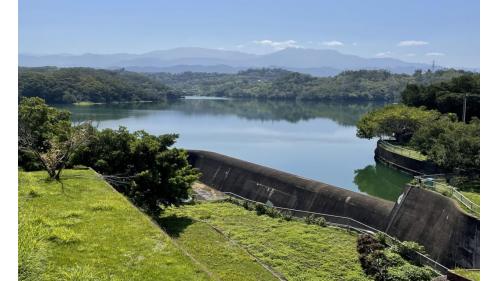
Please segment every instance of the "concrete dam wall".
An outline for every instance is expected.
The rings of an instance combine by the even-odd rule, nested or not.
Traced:
[[[349,217],[380,230],[385,228],[387,219],[395,203],[389,201],[361,194],[323,183],[307,179],[266,167],[208,151],[189,151],[190,163],[202,172],[201,181],[206,184],[221,191],[234,193],[252,200],[265,203],[269,201],[276,206],[315,212]]]
[[[464,213],[455,206],[453,201],[448,198],[433,192],[412,188],[407,188],[399,204],[385,200],[354,192],[266,167],[208,151],[189,150],[189,160],[191,164],[202,172],[201,181],[205,184],[221,191],[233,193],[255,201],[266,203],[270,202],[275,206],[327,214],[349,217],[379,230],[384,231],[400,240],[411,240],[422,244],[433,259],[448,267],[479,268],[479,220]]]
[[[405,190],[403,200],[395,206],[389,222],[386,229],[386,233],[401,240],[416,241],[425,247],[427,252],[436,260],[442,264],[450,268],[458,267],[467,268],[480,268],[480,220],[466,213],[456,206],[456,202],[445,196],[409,185]]]
[[[413,175],[432,174],[442,173],[443,171],[437,165],[430,161],[422,161],[410,158],[390,151],[386,149],[380,145],[380,141],[378,141],[377,146],[375,150],[375,158],[390,165],[394,166],[398,169],[405,171]]]

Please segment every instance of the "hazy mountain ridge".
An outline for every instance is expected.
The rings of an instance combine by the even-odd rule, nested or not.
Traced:
[[[428,69],[432,67],[427,64],[407,62],[392,58],[365,58],[353,55],[343,54],[335,50],[323,49],[313,49],[291,48],[285,49],[268,54],[260,55],[251,54],[235,51],[188,47],[148,52],[143,54],[111,54],[53,55],[37,55],[19,54],[19,65],[30,67],[46,66],[69,67],[77,66],[99,68],[123,68],[134,71],[155,72],[166,72],[177,73],[186,71],[203,72],[235,73],[244,69],[260,67],[276,67],[317,76],[334,76],[344,70],[375,69],[384,69],[396,73],[412,73],[417,69]]]

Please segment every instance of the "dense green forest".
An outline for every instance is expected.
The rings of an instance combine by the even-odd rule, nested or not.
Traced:
[[[401,74],[394,74],[384,70],[367,70],[345,71],[334,77],[315,77],[305,74],[278,69],[262,68],[264,69],[251,69],[234,74],[202,73],[185,72],[180,74],[162,73],[150,73],[146,75],[175,89],[182,92],[186,95],[196,95],[230,97],[241,97],[279,99],[305,99],[360,100],[381,100],[390,101],[397,100],[407,84],[428,85],[450,80],[467,72],[455,69],[422,72],[417,70],[413,75]]]
[[[334,77],[315,77],[305,74],[279,69],[265,68],[242,71],[236,74],[202,73],[185,72],[180,74],[160,73],[149,73],[143,74],[120,70],[107,70],[87,68],[58,68],[52,67],[28,68],[20,67],[19,72],[19,97],[30,97],[37,96],[43,98],[49,103],[65,103],[88,102],[101,103],[143,101],[159,101],[183,95],[194,95],[272,99],[327,100],[367,100],[390,101],[398,100],[401,93],[407,85],[414,85],[419,91],[429,85],[448,81],[461,75],[470,73],[452,69],[426,72],[416,71],[413,75],[401,74],[394,74],[384,70],[367,70],[345,71]]]
[[[403,103],[410,106],[424,106],[429,109],[435,109],[443,113],[454,113],[463,120],[464,106],[465,102],[465,120],[468,121],[473,117],[480,117],[480,74],[476,73],[472,73],[453,78],[451,81],[432,84],[427,86],[423,85],[412,84],[408,85],[401,95]]]
[[[102,103],[119,102],[142,101],[159,101],[167,98],[180,96],[179,94],[163,84],[153,80],[141,74],[120,70],[115,71],[87,68],[57,68],[53,67],[27,68],[21,67],[19,70],[19,84],[18,93],[19,97],[40,97],[44,99],[49,103],[73,103],[86,101],[87,102]]]

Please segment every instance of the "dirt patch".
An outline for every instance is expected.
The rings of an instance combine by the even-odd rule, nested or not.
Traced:
[[[223,193],[212,188],[200,182],[195,182],[192,186],[193,191],[195,192],[194,197],[196,200],[209,201],[213,201],[222,200],[226,198],[227,196]]]

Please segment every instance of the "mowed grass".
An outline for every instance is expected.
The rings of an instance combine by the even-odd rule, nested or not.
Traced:
[[[385,149],[394,153],[398,154],[421,161],[426,161],[428,157],[415,150],[409,147],[398,145],[386,143],[382,143],[382,145]]]
[[[168,221],[176,217],[185,220],[201,220],[215,227],[231,239],[243,247],[263,262],[282,274],[288,280],[371,280],[364,273],[359,262],[356,247],[357,234],[342,229],[305,224],[301,221],[288,221],[263,215],[259,216],[254,212],[228,202],[214,202],[168,208],[164,213],[162,225],[168,228],[173,226]],[[202,226],[195,224],[187,224],[177,230],[178,239],[185,240],[184,244],[188,248],[195,250],[204,247],[200,245],[188,245],[194,241],[188,238],[194,234],[190,232],[199,232],[195,236],[202,235]],[[209,251],[211,249],[205,249],[197,252]],[[212,262],[221,264],[222,260]]]
[[[480,271],[478,270],[457,269],[456,270],[455,268],[452,272],[469,279],[473,281],[480,281]]]
[[[238,245],[234,243],[204,222],[196,221],[189,217],[180,217],[172,215],[157,220],[166,230],[169,234],[185,251],[191,255],[210,272],[212,277],[217,280],[252,281],[279,280],[275,276],[255,260],[251,255]]]
[[[19,280],[208,280],[212,279],[206,271],[183,253],[165,233],[146,216],[138,210],[122,196],[101,180],[91,170],[64,170],[62,178],[62,185],[55,181],[47,181],[46,172],[19,172],[19,238],[18,242],[19,256]]]
[[[462,194],[474,203],[480,206],[480,194],[475,192],[465,192],[461,191]]]

